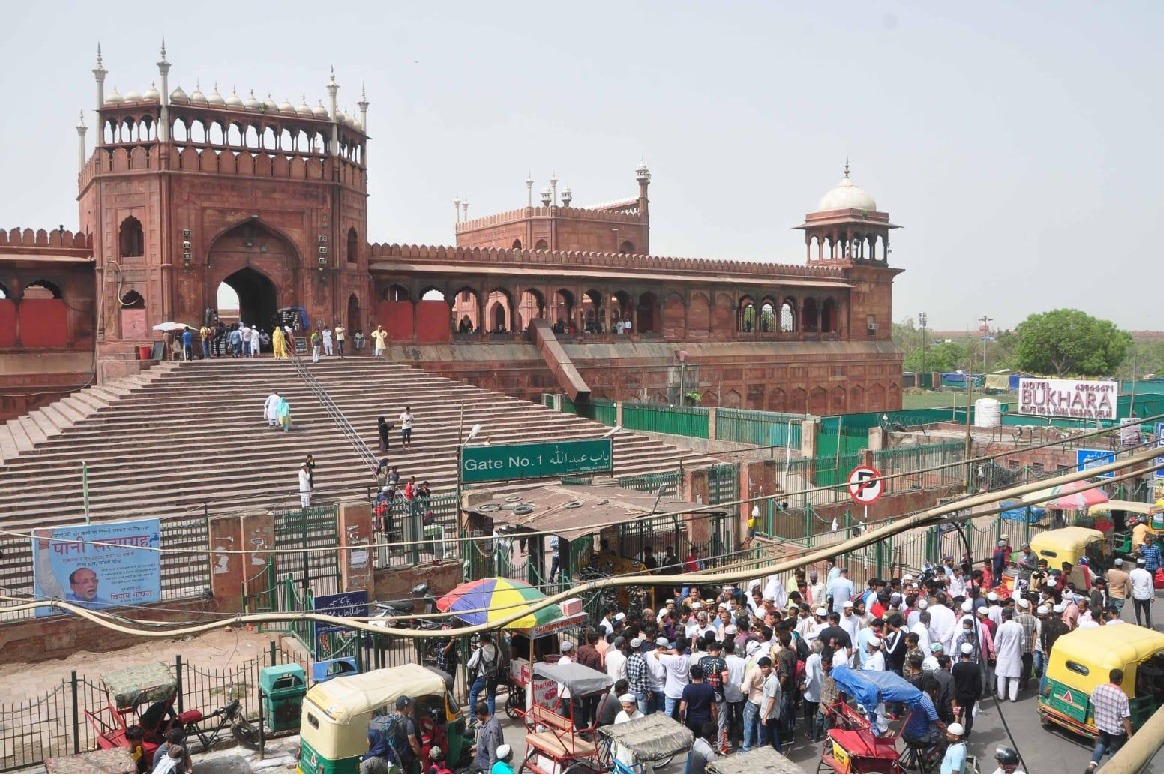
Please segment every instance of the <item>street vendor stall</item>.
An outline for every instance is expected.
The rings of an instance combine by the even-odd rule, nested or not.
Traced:
[[[580,610],[565,613],[559,605],[548,605],[498,628],[499,635],[498,644],[502,658],[508,662],[507,680],[503,679],[509,687],[505,710],[512,716],[526,708],[527,689],[531,681],[530,665],[541,660],[557,660],[559,650],[558,634],[568,629],[581,627],[586,621],[586,613]],[[438,600],[435,607],[440,611],[447,612],[469,625],[480,625],[498,622],[537,601],[545,598],[545,594],[528,583],[518,580],[495,577],[463,583]]]
[[[648,554],[662,556],[667,548],[684,558],[693,545],[704,556],[717,556],[734,548],[736,531],[731,510],[677,499],[662,486],[653,492],[632,491],[612,485],[569,485],[551,484],[498,494],[476,491],[465,494],[468,535],[491,537],[474,543],[480,556],[491,555],[492,564],[481,563],[473,567],[474,576],[507,569],[506,576],[524,577],[536,586],[577,583],[582,580],[644,571]],[[651,604],[650,587],[639,590],[620,588],[611,602],[626,610]],[[557,563],[547,557],[551,537],[556,537]],[[513,552],[514,539],[519,545],[518,552]]]

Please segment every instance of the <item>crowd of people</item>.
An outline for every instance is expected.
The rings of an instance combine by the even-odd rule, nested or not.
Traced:
[[[269,350],[275,358],[288,358],[295,345],[296,334],[306,339],[314,362],[318,362],[321,356],[343,358],[352,351],[349,347],[349,337],[356,353],[364,348],[366,338],[361,329],[350,335],[342,324],[329,325],[307,332],[287,326],[272,326],[267,329],[241,321],[229,325],[219,319],[198,328],[188,328],[174,333],[167,343],[174,357],[186,360],[218,358],[254,358]],[[387,334],[380,326],[370,334],[375,348],[374,355],[381,356],[384,352]]]
[[[1145,558],[1114,563],[1106,575],[1078,572],[1069,562],[1052,570],[1025,545],[1014,551],[1005,535],[982,567],[947,556],[918,574],[871,580],[859,590],[844,567],[837,564],[710,590],[693,586],[675,589],[659,608],[627,613],[608,611],[577,643],[561,643],[562,658],[608,673],[615,682],[606,698],[589,702],[561,697],[561,713],[582,729],[661,711],[685,725],[717,755],[769,746],[779,751],[799,739],[818,743],[835,722],[839,692],[830,672],[836,666],[897,673],[922,691],[921,706],[909,716],[902,733],[907,744],[946,758],[945,772],[960,772],[981,700],[1016,701],[1022,693],[1035,693],[1056,639],[1076,628],[1117,627],[1123,600],[1137,595],[1148,573]],[[1091,764],[1120,745],[1124,722],[1119,719]],[[1018,758],[1005,750],[999,760],[1004,772],[1017,772]],[[887,730],[889,713],[882,711],[874,724]],[[1001,586],[1004,574],[1014,587]],[[485,711],[493,713],[492,696]]]

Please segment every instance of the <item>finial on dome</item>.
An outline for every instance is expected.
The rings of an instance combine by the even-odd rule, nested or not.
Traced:
[[[847,155],[846,157],[844,169],[844,178],[850,178],[850,163],[849,158]]]
[[[335,80],[336,82],[334,65],[330,65],[330,81],[335,84]]]
[[[160,54],[163,61],[166,59],[167,53],[164,36],[163,36],[161,44]]]
[[[85,128],[84,112],[83,110],[79,112],[79,122],[76,129],[81,129]]]
[[[99,41],[97,44],[97,68],[99,69],[103,67],[103,62],[101,44]]]

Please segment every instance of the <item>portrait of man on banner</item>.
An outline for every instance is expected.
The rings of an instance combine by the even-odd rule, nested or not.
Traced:
[[[160,521],[156,519],[140,520],[34,530],[33,534],[34,576],[34,594],[40,600],[58,600],[92,609],[151,603],[160,600]],[[48,607],[36,610],[39,617],[55,613]]]

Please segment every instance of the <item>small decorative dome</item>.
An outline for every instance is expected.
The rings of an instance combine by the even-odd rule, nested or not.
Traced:
[[[155,84],[152,81],[150,86],[142,96],[142,101],[155,102],[160,100],[160,94],[156,88]]]
[[[107,97],[104,104],[111,105],[116,105],[124,103],[124,99],[118,91],[116,87],[114,87],[111,93]]]
[[[211,95],[207,99],[208,104],[214,106],[223,106],[227,103],[220,93],[216,84],[215,84]]]
[[[196,89],[190,94],[189,99],[191,103],[203,105],[207,104],[208,100],[200,88],[200,84],[196,81]]]
[[[309,117],[313,115],[311,107],[307,104],[305,94],[296,109],[296,113],[301,116]]]
[[[278,109],[280,113],[291,115],[295,115],[296,111],[295,107],[291,104],[290,100],[285,100],[278,105]]]
[[[353,126],[357,131],[362,132],[364,131],[364,126],[362,122],[358,119],[353,119]]]
[[[352,126],[352,120],[350,115],[345,112],[347,111],[340,110],[338,114],[338,121],[343,124],[348,126]]]
[[[270,93],[268,93],[267,98],[261,102],[264,109],[269,112],[276,113],[279,109],[278,103],[274,100]]]
[[[258,110],[262,108],[262,104],[254,95],[253,90],[251,90],[248,97],[243,101],[243,107],[248,110]]]
[[[817,212],[821,212],[852,209],[868,211],[877,211],[877,205],[873,197],[854,184],[850,177],[849,165],[846,161],[843,179],[819,201]]]
[[[180,85],[172,91],[170,95],[170,102],[189,102],[190,99]]]
[[[312,109],[313,115],[318,118],[328,118],[328,113],[327,109],[323,105],[321,99],[317,106]]]
[[[236,90],[232,88],[232,92],[230,96],[226,98],[225,104],[229,107],[234,108],[243,108],[243,101],[237,94]]]
[[[133,103],[140,102],[142,98],[140,94],[132,90],[125,93],[124,98],[124,103]]]

